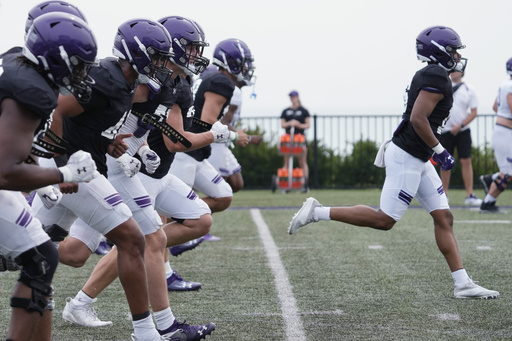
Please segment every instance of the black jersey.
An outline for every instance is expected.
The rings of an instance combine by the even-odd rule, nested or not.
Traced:
[[[142,162],[140,172],[141,172],[151,177],[159,179],[167,175],[174,159],[175,153],[168,150],[165,144],[164,138],[166,138],[157,128],[150,131],[147,140],[148,144],[151,149],[157,153],[160,158],[161,162],[158,168],[153,174],[149,174],[146,170],[144,165]],[[174,97],[175,103],[180,107],[183,121],[185,126],[189,113],[193,107],[193,101],[190,83],[184,78],[178,76],[176,87],[177,91]]]
[[[452,106],[453,100],[453,95],[451,82],[446,71],[441,66],[434,64],[430,64],[417,72],[413,78],[408,91],[408,97],[405,111],[402,117],[403,119],[401,123],[395,132],[392,141],[398,146],[410,154],[426,162],[430,159],[433,153],[432,148],[425,143],[416,133],[410,121],[411,112],[418,95],[421,90],[443,94],[445,96],[435,107],[428,119],[431,129],[436,137],[440,136],[443,126],[449,116],[449,112]]]
[[[41,123],[33,135],[38,135],[45,129],[46,129],[53,111],[57,105],[58,93],[58,89],[50,84],[48,80],[34,68],[21,61],[19,57],[22,57],[22,47],[15,47],[0,55],[0,103],[6,98],[10,98],[14,100],[31,113],[41,119]]]
[[[217,119],[219,120],[223,117],[224,109],[229,105],[234,89],[235,85],[227,75],[219,72],[212,72],[205,75],[205,77],[197,80],[193,87],[194,99],[194,117],[201,119],[202,109],[205,102],[205,98],[204,96],[205,92],[210,92],[218,94],[226,98],[226,101],[218,115]],[[186,153],[198,161],[201,161],[208,158],[211,153],[211,148],[208,144],[208,146],[192,151]],[[197,133],[204,132],[204,128],[194,124],[190,127],[189,131]]]
[[[296,120],[300,122],[301,123],[305,123],[307,117],[311,117],[307,109],[301,106],[298,107],[300,108],[294,109],[290,107],[285,109],[284,109],[280,117],[280,118],[286,120],[284,121]],[[294,131],[294,134],[304,134],[304,129],[297,129],[297,127]],[[290,134],[290,130],[291,128],[290,127],[285,129],[286,133]]]
[[[107,148],[113,140],[124,122],[131,107],[136,83],[130,84],[124,75],[116,58],[110,58],[101,59],[99,66],[91,68],[89,75],[96,81],[92,88],[91,101],[82,105],[84,112],[74,117],[64,119],[64,137],[70,144],[66,154],[70,155],[79,150],[88,151],[92,156],[100,173],[106,176],[107,172],[106,158]]]

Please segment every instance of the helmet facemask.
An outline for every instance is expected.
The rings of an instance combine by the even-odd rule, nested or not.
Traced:
[[[168,67],[169,59],[174,55],[171,53],[159,51],[150,46],[145,50],[147,53],[147,57],[152,61],[141,70],[136,70],[140,73],[138,78],[141,83],[147,84],[154,93],[158,93],[162,87],[172,78],[172,71]],[[135,65],[132,66],[136,69]]]

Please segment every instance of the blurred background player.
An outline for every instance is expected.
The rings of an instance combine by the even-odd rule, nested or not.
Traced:
[[[480,207],[480,212],[485,213],[507,213],[496,205],[496,201],[498,197],[506,188],[512,177],[512,164],[510,161],[512,158],[512,65],[512,58],[506,62],[506,70],[509,77],[504,81],[500,85],[496,99],[493,105],[493,109],[496,113],[497,117],[492,137],[492,144],[499,171],[498,173],[479,176],[483,185],[486,195]]]
[[[82,151],[71,155],[67,165],[60,168],[40,168],[37,163],[37,155],[45,151],[38,148],[48,126],[52,111],[57,105],[58,92],[87,93],[90,89],[89,67],[96,62],[97,44],[89,26],[81,19],[62,12],[45,14],[32,21],[27,29],[24,49],[16,47],[1,55],[0,96],[1,109],[0,118],[0,155],[2,159],[0,166],[0,200],[2,211],[0,217],[2,233],[0,240],[0,250],[7,259],[13,259],[22,269],[12,294],[11,301],[12,310],[7,340],[51,340],[51,313],[54,307],[52,281],[58,262],[58,252],[43,229],[40,221],[33,216],[29,205],[20,191],[26,192],[56,183],[90,181],[96,174],[96,167],[90,155]],[[50,188],[50,195],[56,194]],[[78,169],[86,171],[79,174]]]
[[[381,195],[380,207],[376,209],[361,205],[349,207],[322,207],[315,198],[308,198],[301,208],[293,217],[288,230],[291,235],[304,225],[322,220],[332,220],[386,231],[392,229],[395,224],[403,215],[414,197],[433,218],[436,243],[448,264],[454,283],[454,298],[482,298],[489,299],[499,297],[499,292],[479,286],[469,277],[464,268],[453,230],[453,218],[440,178],[430,160],[431,156],[442,170],[450,170],[455,164],[455,160],[438,140],[439,133],[452,105],[452,88],[448,73],[454,71],[464,72],[466,61],[457,50],[464,48],[459,36],[453,29],[443,26],[433,26],[424,30],[417,36],[416,43],[417,56],[420,61],[427,62],[427,66],[416,72],[407,91],[408,98],[402,120],[395,131],[391,140],[385,142],[380,149],[376,159],[376,165],[386,168],[386,176]]]
[[[310,127],[310,115],[308,110],[302,106],[298,92],[294,90],[289,93],[289,97],[291,102],[291,106],[283,110],[281,116],[281,127],[285,130],[286,134],[290,134],[292,126],[294,129],[294,134],[300,134],[304,135],[305,130]],[[297,156],[300,168],[302,168],[305,179],[305,183],[303,192],[309,192],[309,168],[307,162],[307,142],[304,148],[303,153]],[[288,169],[289,157],[285,155],[283,168]]]
[[[462,176],[466,192],[465,205],[472,206],[480,206],[482,202],[473,192],[473,169],[471,161],[472,144],[471,133],[469,125],[476,118],[478,102],[476,94],[473,88],[462,80],[464,73],[456,71],[449,74],[452,83],[453,93],[453,103],[448,121],[446,122],[439,140],[449,153],[453,155],[456,146],[461,166]],[[451,174],[451,170],[441,170],[440,175],[445,193],[447,193],[449,186]]]

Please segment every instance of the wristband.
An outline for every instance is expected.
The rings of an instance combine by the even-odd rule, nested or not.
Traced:
[[[437,154],[441,154],[444,150],[444,147],[440,144],[442,143],[438,143],[438,144],[433,147],[432,146],[433,151]]]
[[[140,155],[138,156],[142,156],[142,155],[145,150],[150,150],[149,146],[145,144],[143,145],[139,148],[139,149],[137,153]]]
[[[65,183],[70,182],[72,182],[73,178],[73,176],[72,172],[69,168],[69,167],[64,166],[58,168],[61,174],[61,182]]]
[[[238,133],[231,131],[229,133],[229,139],[234,143],[236,143],[237,142],[239,137]]]
[[[462,129],[466,126],[464,124],[461,124],[461,129]]]
[[[248,143],[251,143],[252,135],[248,135]]]

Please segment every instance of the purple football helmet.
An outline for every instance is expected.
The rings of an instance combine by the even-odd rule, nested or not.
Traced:
[[[254,59],[248,46],[242,41],[238,39],[227,39],[220,42],[215,48],[213,58],[213,64],[227,70],[231,74],[235,76],[238,82],[243,82],[247,85],[252,85],[251,81],[255,68],[253,64]]]
[[[54,0],[49,0],[41,3],[33,7],[28,13],[28,17],[26,21],[25,28],[25,33],[27,33],[34,20],[38,17],[44,14],[54,12],[62,12],[71,14],[76,16],[86,22],[88,22],[83,14],[76,6],[64,1]]]
[[[170,35],[167,31],[160,23],[145,19],[132,19],[120,25],[114,42],[113,51],[114,55],[120,58],[127,60],[138,73],[140,82],[148,85],[153,92],[159,92],[163,84],[169,80],[172,73],[173,72],[166,67],[169,60],[173,55]]]
[[[209,46],[205,39],[205,34],[199,24],[192,20],[178,16],[170,16],[158,20],[167,30],[172,38],[172,44],[174,55],[171,60],[180,67],[190,76],[199,74],[203,72],[209,64],[209,59],[203,56],[204,47]]]
[[[506,66],[507,74],[512,75],[512,58],[511,58],[507,61]]]
[[[94,80],[88,76],[89,69],[96,64],[97,46],[95,38],[87,23],[75,16],[62,12],[55,12],[42,15],[35,19],[26,35],[23,51],[24,56],[41,68],[45,73],[58,87],[62,94],[74,94],[79,101],[85,102],[89,100]]]
[[[416,40],[416,44],[417,56],[419,60],[426,62],[438,64],[448,71],[455,71],[464,72],[467,62],[467,58],[460,58],[459,62],[453,57],[456,50],[465,48],[465,45],[463,45],[459,36],[453,29],[443,26],[432,26],[422,31],[418,36]]]

